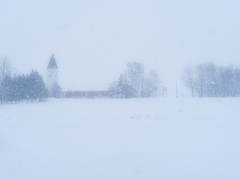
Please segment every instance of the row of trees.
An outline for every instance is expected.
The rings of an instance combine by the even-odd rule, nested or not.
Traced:
[[[206,63],[202,64],[199,64],[195,66],[187,66],[185,69],[183,77],[184,82],[186,87],[190,89],[193,97],[233,97],[240,96],[240,69],[238,68],[233,68],[232,66],[226,67],[224,67],[218,66],[212,63]]]
[[[204,63],[193,66],[187,66],[184,71],[183,76],[183,80],[186,87],[190,89],[193,97],[233,97],[240,96],[240,69],[231,66],[227,67],[218,66],[212,63]],[[159,95],[166,96],[167,90],[162,84],[156,70],[152,70],[147,73],[146,72],[143,64],[136,62],[132,62],[127,64],[125,71],[120,75],[119,79],[110,86],[109,91],[111,91],[114,98],[136,98],[153,97]],[[29,74],[25,75],[16,75],[12,76],[10,73],[10,66],[8,60],[5,58],[0,58],[0,102],[2,103],[17,102],[25,100],[37,101],[41,101],[48,97],[49,93],[42,78],[37,71],[33,71]],[[58,97],[57,95],[60,90],[59,86],[57,86],[50,95],[54,97]]]
[[[155,70],[151,70],[147,75],[145,72],[144,65],[140,63],[136,62],[132,62],[127,64],[125,72],[120,75],[119,79],[110,86],[109,90],[113,93],[113,97],[120,98],[131,98],[148,97],[152,97],[156,96],[160,88],[161,82],[158,74]]]
[[[1,60],[0,58],[0,99],[1,103],[5,103],[18,102],[25,100],[38,101],[43,101],[48,96],[48,92],[42,77],[41,77],[37,71],[33,71],[29,74],[25,75],[17,75],[11,76],[10,71],[9,63],[6,58],[2,58]]]

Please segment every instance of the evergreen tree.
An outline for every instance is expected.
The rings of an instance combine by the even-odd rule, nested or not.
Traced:
[[[42,78],[37,71],[32,71],[28,77],[28,81],[27,85],[28,89],[28,97],[33,101],[37,101],[37,100],[41,101],[47,98],[47,89]]]
[[[2,102],[8,103],[13,101],[13,92],[14,94],[13,87],[13,81],[11,76],[10,75],[6,75],[1,84],[2,96]]]

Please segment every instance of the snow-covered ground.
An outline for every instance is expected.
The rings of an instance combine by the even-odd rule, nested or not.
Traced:
[[[240,99],[219,99],[64,99],[56,100],[52,99],[44,103],[35,104],[29,103],[5,105],[0,105],[0,180],[132,180],[240,180]]]

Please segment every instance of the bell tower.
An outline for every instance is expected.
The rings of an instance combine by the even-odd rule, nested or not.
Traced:
[[[56,87],[58,87],[58,67],[56,61],[54,57],[54,55],[52,55],[49,62],[47,69],[47,87],[51,95],[54,92]]]

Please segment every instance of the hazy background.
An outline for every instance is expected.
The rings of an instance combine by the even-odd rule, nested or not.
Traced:
[[[28,73],[33,69],[39,71],[46,79],[46,68],[53,52],[59,67],[59,78],[60,86],[65,90],[102,90],[107,89],[110,83],[118,78],[123,71],[127,62],[138,61],[144,64],[146,68],[154,68],[158,70],[162,80],[167,87],[169,96],[175,96],[176,80],[179,85],[179,95],[185,95],[181,86],[181,74],[185,65],[211,61],[219,65],[232,65],[240,66],[240,0],[203,0],[199,1],[183,0],[170,0],[166,1],[156,0],[123,0],[119,1],[107,0],[98,1],[94,0],[85,1],[77,0],[43,0],[39,1],[27,0],[0,0],[0,56],[7,56],[11,62],[13,72],[22,73]]]

